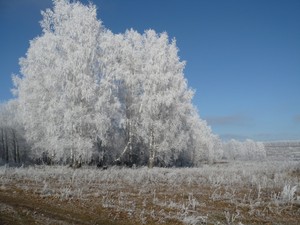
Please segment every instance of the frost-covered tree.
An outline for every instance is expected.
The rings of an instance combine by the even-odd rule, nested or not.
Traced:
[[[1,151],[1,157],[2,161],[7,162],[5,163],[9,162],[9,141],[8,137],[9,127],[7,123],[7,122],[9,119],[9,113],[7,109],[5,104],[1,104],[0,107],[0,133]]]
[[[202,157],[209,161],[217,160],[221,154],[221,145],[217,136],[213,135],[206,122],[200,119],[192,103],[193,92],[188,86],[183,71],[186,63],[180,60],[175,40],[171,41],[166,33],[158,34],[154,30],[149,30],[142,34],[130,29],[123,34],[114,34],[103,27],[96,15],[96,8],[92,4],[85,6],[78,2],[71,2],[67,0],[54,0],[54,7],[42,13],[43,17],[41,24],[43,31],[41,35],[30,42],[30,46],[25,57],[20,60],[21,70],[21,77],[14,77],[18,102],[18,110],[26,131],[26,138],[32,144],[35,156],[48,155],[52,161],[61,162],[72,162],[90,159],[95,148],[99,161],[116,162],[124,162],[144,164],[148,161],[151,168],[157,161],[161,165],[173,165],[180,161],[190,161],[196,166]]]
[[[198,112],[194,109],[193,114],[189,118],[189,128],[190,126],[189,135],[189,139],[188,143],[189,143],[187,151],[189,152],[191,157],[191,161],[194,166],[199,166],[201,163],[206,162],[212,163],[221,159],[223,155],[223,147],[221,141],[217,135],[213,134],[211,128],[207,125],[206,121],[200,118]]]
[[[228,159],[235,160],[241,157],[242,145],[242,143],[234,139],[231,139],[231,140],[223,144],[224,156],[224,157]]]
[[[110,47],[113,58],[110,63],[111,71],[115,79],[116,91],[111,91],[116,93],[120,104],[120,120],[122,125],[124,136],[124,145],[123,150],[120,154],[119,160],[126,154],[130,156],[133,154],[133,148],[138,151],[135,154],[148,156],[149,165],[151,168],[156,160],[163,165],[170,165],[175,162],[183,151],[191,147],[189,139],[193,124],[191,118],[194,117],[194,122],[201,123],[199,133],[206,132],[205,137],[201,139],[202,145],[204,140],[207,150],[211,152],[215,150],[217,145],[212,142],[219,140],[211,134],[211,131],[201,119],[194,115],[198,115],[191,101],[193,93],[188,87],[183,72],[185,62],[180,61],[175,40],[170,42],[167,33],[158,34],[152,30],[148,30],[142,35],[133,30],[129,30],[123,35],[117,35],[113,37],[114,47]]]
[[[246,158],[245,156],[245,158],[250,160],[253,159],[257,160],[258,159],[264,159],[266,156],[266,152],[263,143],[259,142],[256,142],[252,140],[248,139],[243,143],[243,144],[245,151]]]
[[[18,105],[16,100],[11,100],[7,102],[0,105],[0,156],[3,162],[10,163],[8,162],[19,163],[23,162],[29,158],[30,154],[28,145],[24,138],[24,129],[22,125],[19,117],[17,113],[17,109]]]
[[[158,34],[152,30],[147,30],[143,36],[145,49],[144,60],[145,62],[142,68],[143,78],[143,92],[141,96],[141,102],[140,106],[141,120],[138,133],[142,136],[144,141],[148,146],[149,162],[149,166],[153,167],[155,158],[167,165],[172,157],[176,159],[181,151],[187,147],[188,141],[188,132],[189,128],[187,122],[187,117],[191,114],[192,108],[191,100],[194,93],[188,88],[186,79],[184,78],[183,71],[186,62],[180,61],[175,40],[170,43],[167,33]]]
[[[27,137],[34,144],[34,148],[40,153],[44,151],[50,152],[53,160],[67,159],[71,160],[90,157],[91,152],[97,131],[97,127],[95,124],[96,114],[94,106],[98,98],[97,93],[98,93],[100,74],[98,41],[101,32],[104,32],[99,21],[96,16],[96,9],[94,5],[85,6],[78,2],[71,3],[65,0],[55,0],[53,10],[49,9],[42,13],[43,17],[41,24],[43,31],[42,35],[36,38],[30,43],[30,47],[25,57],[20,60],[21,70],[21,78],[15,78],[20,106]]]
[[[127,157],[127,160],[133,160],[132,155],[134,154],[147,156],[151,168],[155,160],[160,162],[163,165],[168,165],[179,157],[180,153],[189,146],[189,134],[191,131],[190,117],[196,113],[191,102],[193,93],[188,87],[183,72],[185,63],[181,61],[178,56],[178,50],[175,41],[170,42],[167,33],[158,34],[152,30],[146,31],[143,35],[133,30],[128,30],[123,34],[115,35],[110,38],[111,42],[111,46],[107,46],[103,48],[110,56],[106,62],[105,68],[113,78],[109,81],[115,85],[109,91],[113,96],[117,96],[119,104],[117,108],[119,113],[118,118],[120,127],[114,126],[114,134],[119,133],[123,134],[123,138],[124,144],[117,160],[121,160]],[[211,132],[208,128],[207,133]]]
[[[238,160],[236,159],[243,160],[255,160],[262,159],[266,158],[266,151],[263,143],[261,142],[256,142],[252,140],[248,139],[247,140],[243,142],[235,140],[236,139],[231,139],[230,141],[223,143],[224,157],[231,160]]]
[[[142,69],[145,63],[143,56],[145,51],[143,43],[142,35],[130,29],[123,34],[115,35],[110,38],[110,44],[109,48],[102,47],[110,56],[110,60],[106,61],[106,68],[109,67],[109,76],[114,79],[110,79],[110,81],[113,85],[111,90],[107,90],[110,94],[117,98],[116,102],[118,103],[115,109],[118,113],[116,116],[118,123],[113,125],[112,123],[115,134],[119,134],[123,144],[116,160],[117,161],[123,161],[125,157],[128,161],[132,161],[133,153],[133,148],[137,145],[138,141],[137,127],[140,119],[141,97],[143,93],[143,85],[144,79]]]

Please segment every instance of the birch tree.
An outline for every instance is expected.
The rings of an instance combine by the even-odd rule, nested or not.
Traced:
[[[188,147],[187,151],[190,152],[190,159],[193,165],[198,167],[201,163],[206,162],[212,162],[220,159],[223,155],[222,149],[221,142],[217,135],[213,134],[211,128],[207,125],[206,121],[201,119],[196,109],[194,109],[193,113],[188,117],[189,131]]]
[[[107,42],[103,41],[101,45],[103,50],[106,55],[103,57],[104,69],[104,74],[105,76],[101,83],[102,88],[107,92],[102,95],[108,95],[113,104],[109,111],[111,117],[115,119],[111,121],[111,127],[113,134],[110,134],[106,139],[111,139],[117,135],[121,140],[122,143],[118,146],[122,149],[117,153],[115,162],[128,161],[132,163],[133,148],[137,145],[138,139],[137,129],[140,118],[141,96],[143,92],[143,80],[142,67],[145,62],[143,61],[144,47],[142,42],[144,37],[134,30],[129,30],[122,34],[115,35],[111,34],[110,35]]]
[[[191,119],[193,116],[199,125],[199,132],[206,132],[205,137],[199,140],[205,141],[207,148],[213,151],[216,145],[211,144],[218,138],[213,139],[211,132],[203,122],[195,115],[198,115],[192,104],[193,91],[189,89],[183,73],[185,62],[180,61],[175,40],[170,42],[167,33],[158,34],[152,30],[148,30],[142,35],[133,30],[127,30],[124,35],[120,34],[110,38],[112,41],[109,50],[110,60],[106,62],[106,67],[108,67],[114,84],[117,84],[109,91],[117,94],[120,115],[121,127],[124,133],[124,145],[117,160],[121,160],[126,155],[130,157],[133,153],[133,148],[137,149],[138,154],[143,154],[148,156],[148,162],[150,167],[154,167],[154,162],[157,161],[166,165],[170,165],[171,159],[176,160],[181,152],[190,147],[189,140],[192,124]],[[208,141],[204,138],[210,138]]]
[[[263,143],[259,142],[256,142],[250,139],[248,139],[242,142],[243,141],[238,141],[234,139],[229,140],[231,141],[226,142],[223,144],[224,154],[225,157],[230,160],[252,160],[265,159],[266,157],[266,151]]]
[[[8,163],[10,158],[9,155],[9,149],[8,143],[9,145],[8,134],[8,127],[7,122],[9,118],[9,114],[6,108],[6,106],[5,104],[1,104],[0,107],[0,134],[1,148],[1,158],[4,162]]]
[[[141,122],[138,133],[143,137],[144,142],[148,145],[149,159],[149,166],[153,168],[155,159],[162,161],[168,165],[172,154],[176,158],[179,152],[187,146],[188,127],[187,126],[187,116],[191,113],[192,107],[191,100],[194,93],[188,88],[186,78],[185,80],[183,73],[185,62],[180,61],[178,55],[178,51],[175,40],[170,43],[167,33],[158,34],[152,30],[147,30],[143,36],[145,48],[143,71],[143,92],[141,96],[140,114]]]
[[[67,0],[54,0],[53,8],[42,12],[43,18],[41,22],[42,34],[30,42],[30,46],[25,57],[20,60],[21,76],[14,77],[19,107],[19,114],[23,120],[27,140],[32,144],[35,156],[39,157],[43,154],[49,155],[52,161],[73,163],[77,161],[90,160],[94,148],[98,149],[99,159],[103,160],[104,155],[109,156],[113,162],[127,161],[134,163],[146,156],[150,167],[154,167],[155,161],[165,165],[172,165],[183,154],[197,156],[197,161],[203,154],[208,159],[214,160],[219,157],[221,151],[220,142],[217,136],[213,135],[209,127],[200,118],[192,103],[193,91],[189,88],[183,72],[186,63],[180,60],[175,40],[170,41],[166,33],[158,34],[153,30],[149,30],[142,34],[130,29],[123,34],[114,34],[103,27],[101,21],[97,19],[96,8],[92,3],[86,6],[78,2],[71,2]],[[191,148],[194,154],[188,154]]]
[[[27,138],[33,143],[36,150],[40,153],[43,151],[51,151],[51,156],[54,160],[69,159],[73,162],[81,158],[89,158],[93,144],[97,131],[95,124],[95,109],[94,105],[97,100],[97,94],[99,86],[98,80],[100,71],[100,67],[98,61],[98,37],[103,30],[99,21],[96,17],[96,9],[94,5],[85,6],[78,2],[71,3],[65,0],[55,0],[53,10],[48,9],[42,13],[43,17],[41,24],[43,31],[42,35],[36,38],[30,43],[30,47],[25,57],[20,60],[22,78],[15,78],[17,87],[17,91],[22,111]]]
[[[0,154],[3,161],[7,163],[11,162],[15,163],[19,163],[23,162],[30,157],[29,147],[27,143],[24,138],[25,133],[19,116],[17,112],[18,105],[17,100],[14,99],[0,105]]]

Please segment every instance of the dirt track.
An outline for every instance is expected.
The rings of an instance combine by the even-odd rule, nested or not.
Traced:
[[[34,194],[29,194],[18,190],[12,191],[7,191],[0,190],[0,225],[16,225],[39,224],[43,225],[50,224],[88,224],[99,224],[108,225],[112,224],[119,225],[124,225],[129,223],[125,221],[112,221],[108,220],[107,212],[96,209],[92,212],[89,207],[80,206],[75,202],[62,202],[55,199],[35,197]]]

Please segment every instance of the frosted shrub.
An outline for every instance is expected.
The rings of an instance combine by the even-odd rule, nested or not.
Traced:
[[[295,198],[295,193],[297,189],[297,186],[290,187],[292,186],[290,185],[285,185],[282,192],[281,193],[281,200],[285,202],[292,202],[294,201],[296,197]]]
[[[186,216],[186,218],[185,216],[183,220],[182,220],[184,224],[191,225],[206,225],[207,223],[208,217],[206,216]]]
[[[226,211],[224,213],[227,224],[230,225],[234,223],[237,218],[239,218],[240,214],[240,213],[238,210],[236,213],[232,213],[232,215],[230,212]]]
[[[72,191],[70,187],[63,187],[65,188],[61,188],[60,191],[60,198],[63,199],[68,199],[72,197]]]

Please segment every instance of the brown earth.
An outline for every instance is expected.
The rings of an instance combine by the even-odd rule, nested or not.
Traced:
[[[77,201],[62,201],[50,198],[44,198],[19,190],[4,190],[6,191],[0,190],[0,225],[16,225],[39,224],[43,225],[48,224],[82,224],[119,225],[133,224],[132,221],[120,220],[114,220],[110,218],[109,211],[98,207],[92,209]]]
[[[93,197],[83,200],[76,199],[62,200],[50,196],[46,197],[32,192],[10,187],[9,189],[0,189],[0,225],[29,225],[33,224],[50,225],[59,224],[63,225],[74,224],[82,225],[86,224],[109,225],[127,225],[142,224],[134,216],[130,217],[124,212],[117,211],[110,208],[103,208],[100,203],[101,199]],[[224,220],[224,210],[228,210],[233,212],[238,208],[243,214],[242,224],[290,224],[299,224],[299,213],[294,213],[300,209],[292,209],[289,207],[278,215],[269,212],[267,218],[258,217],[248,214],[249,209],[235,206],[223,201],[211,201],[208,197],[208,189],[203,189],[202,196],[197,196],[206,203],[206,207],[202,208],[201,212],[207,214],[216,221],[222,221],[222,223],[227,224]],[[168,220],[162,224],[179,225],[183,223],[179,221],[172,221]],[[148,219],[146,224],[157,224],[158,221]],[[230,223],[234,225],[239,223]],[[214,224],[209,222],[206,224]]]

